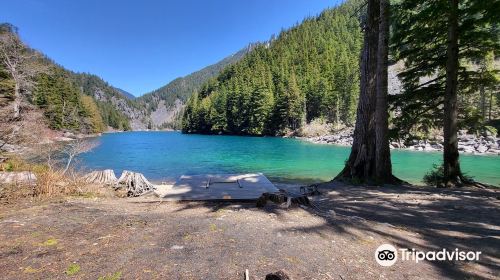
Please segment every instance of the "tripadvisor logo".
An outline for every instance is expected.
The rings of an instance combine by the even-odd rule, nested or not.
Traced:
[[[383,266],[392,266],[397,260],[397,251],[395,247],[389,244],[384,244],[380,246],[379,246],[375,252],[375,259],[379,265]]]
[[[399,250],[390,244],[383,244],[376,249],[375,254],[375,259],[380,266],[392,266],[398,259],[398,254],[401,261],[413,261],[417,263],[424,260],[429,261],[478,261],[479,257],[482,252],[478,251],[463,251],[458,249],[452,250],[443,249],[438,251],[428,251],[426,252],[413,249],[400,248]]]

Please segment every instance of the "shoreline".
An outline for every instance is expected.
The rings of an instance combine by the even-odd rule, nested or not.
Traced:
[[[458,147],[460,155],[461,154],[483,156],[500,156],[500,139],[494,136],[489,135],[485,136],[479,136],[463,133],[459,133],[458,137],[459,139]],[[319,136],[298,136],[284,137],[287,138],[293,138],[315,144],[329,145],[333,145],[345,147],[351,147],[353,142],[352,138],[352,134],[349,129],[348,131],[340,131],[336,134],[331,134]],[[390,142],[390,149],[393,150],[412,151],[419,152],[443,152],[442,137],[438,136],[436,139],[416,140],[412,140],[411,144],[405,145],[404,143],[393,141]]]

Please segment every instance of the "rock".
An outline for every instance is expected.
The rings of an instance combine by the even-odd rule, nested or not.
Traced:
[[[466,153],[471,153],[475,152],[475,151],[474,147],[470,146],[463,146],[463,150],[462,151]]]
[[[395,148],[400,148],[400,146],[398,142],[391,142],[391,145]]]
[[[75,138],[63,137],[55,137],[55,140],[58,141],[64,142],[73,141],[74,139]]]
[[[492,136],[487,136],[485,139],[489,142],[495,143],[496,141],[496,137]]]
[[[1,147],[1,151],[7,152],[10,153],[19,153],[24,149],[21,146],[9,144],[5,144]]]
[[[63,135],[63,137],[70,138],[75,138],[75,134],[71,132],[64,132]]]
[[[432,147],[433,148],[437,150],[441,150],[443,149],[443,145],[439,143],[435,143],[437,144],[431,145]]]
[[[476,149],[477,152],[481,153],[485,153],[488,149],[488,147],[481,145],[479,145]]]

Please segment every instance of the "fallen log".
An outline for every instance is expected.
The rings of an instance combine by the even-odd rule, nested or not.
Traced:
[[[152,191],[157,188],[145,178],[143,174],[125,170],[123,172],[118,180],[118,184],[115,189],[125,187],[127,192],[127,196],[139,196],[148,192]]]
[[[21,172],[0,172],[0,184],[34,184],[37,179],[34,173],[27,171],[23,171]]]
[[[109,169],[105,169],[107,170],[98,171],[94,171],[84,176],[85,181],[89,183],[101,184],[108,185],[115,185],[118,181],[113,170]]]

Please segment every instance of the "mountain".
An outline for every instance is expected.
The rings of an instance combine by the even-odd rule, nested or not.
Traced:
[[[327,9],[317,16],[305,19],[302,23],[282,32],[276,37],[272,37],[269,41],[254,48],[239,61],[226,67],[220,74],[203,85],[200,90],[189,99],[183,114],[183,131],[187,133],[204,133],[248,135],[280,135],[300,128],[307,122],[317,119],[324,119],[329,122],[351,126],[354,121],[359,88],[359,56],[363,39],[359,20],[355,15],[362,1],[352,0],[331,9]]]
[[[43,54],[27,46],[18,36],[17,28],[7,23],[0,24],[0,47],[1,51],[0,70],[0,92],[2,101],[0,111],[6,115],[7,126],[11,125],[20,126],[15,122],[22,122],[24,111],[26,115],[36,109],[42,113],[48,126],[55,130],[67,130],[82,133],[94,133],[104,131],[108,129],[119,130],[144,129],[149,120],[145,110],[124,96],[122,92],[113,87],[96,75],[85,73],[76,73],[66,69],[48,58]],[[9,112],[9,107],[14,108]]]
[[[186,101],[192,94],[200,89],[202,85],[210,79],[216,76],[226,67],[241,60],[244,56],[259,44],[249,44],[247,47],[229,56],[214,64],[192,73],[184,77],[177,78],[166,85],[160,88],[135,99],[138,103],[146,109],[150,118],[152,126],[156,128],[179,128],[179,120]]]
[[[98,102],[99,106],[104,113],[108,112],[110,110],[116,110],[119,115],[123,115],[128,121],[128,126],[124,129],[137,130],[142,130],[147,129],[147,125],[149,122],[149,117],[144,108],[132,99],[125,96],[125,92],[117,88],[112,86],[96,75],[84,73],[74,73],[69,70],[73,81],[81,90],[85,94],[91,96]],[[105,118],[107,114],[112,121],[114,117],[106,113]],[[123,130],[118,127],[113,127],[111,128]]]
[[[114,87],[114,89],[121,93],[123,96],[131,100],[135,99],[136,97],[132,94],[122,89]]]

